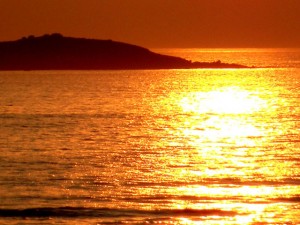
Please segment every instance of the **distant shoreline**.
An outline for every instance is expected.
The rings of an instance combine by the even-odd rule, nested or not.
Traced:
[[[23,71],[40,70],[132,70],[155,69],[178,69],[225,68],[253,68],[247,66],[236,64],[224,63],[219,60],[214,62],[194,62],[178,57],[155,53],[145,48],[138,46],[110,40],[100,40],[80,38],[65,37],[60,34],[52,34],[38,37],[30,36],[14,41],[0,42],[0,70],[15,71],[19,70]]]

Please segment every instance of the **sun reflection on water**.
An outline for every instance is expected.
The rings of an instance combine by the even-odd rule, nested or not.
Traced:
[[[237,224],[247,224],[260,221],[258,217],[263,215],[270,218],[274,212],[269,208],[277,207],[273,204],[266,204],[268,199],[277,197],[284,191],[278,186],[263,186],[269,175],[273,180],[286,170],[279,165],[266,166],[264,161],[259,158],[264,157],[266,146],[270,145],[272,135],[275,131],[264,124],[276,115],[274,104],[278,104],[269,95],[270,99],[261,97],[262,93],[254,90],[248,90],[235,86],[223,86],[213,90],[188,92],[183,94],[178,100],[179,107],[185,115],[177,126],[177,133],[171,132],[177,136],[185,139],[186,145],[193,148],[189,152],[190,156],[182,157],[181,162],[185,165],[190,165],[190,169],[184,168],[178,170],[174,176],[207,182],[212,181],[211,185],[206,186],[196,185],[192,187],[185,186],[173,191],[179,195],[187,194],[204,198],[199,204],[194,203],[192,207],[205,209],[205,196],[210,196],[211,200],[216,199],[216,203],[210,203],[210,207],[220,208],[224,210],[242,211],[242,214],[232,218]],[[177,208],[186,208],[190,207],[189,203],[184,202]],[[295,191],[292,187],[287,195],[293,195]],[[188,221],[187,224],[197,224],[197,221]],[[262,115],[269,115],[269,118],[262,118]],[[286,133],[285,129],[277,132]]]
[[[188,116],[182,129],[182,134],[190,139],[193,145],[209,143],[235,144],[235,147],[252,146],[256,145],[257,138],[263,137],[265,132],[262,128],[257,126],[257,122],[253,120],[254,116],[250,116],[266,108],[267,104],[266,100],[260,98],[257,94],[234,87],[226,87],[228,88],[207,92],[199,92],[191,93],[180,100],[180,106],[185,113],[190,113],[195,116],[189,117]]]
[[[185,97],[181,100],[181,104],[183,111],[188,112],[193,112],[199,114],[207,113],[222,114],[250,114],[261,109],[265,105],[265,101],[260,98],[249,91],[241,90],[237,87],[227,87],[227,88],[214,91],[206,92],[202,92],[190,93],[189,96]]]

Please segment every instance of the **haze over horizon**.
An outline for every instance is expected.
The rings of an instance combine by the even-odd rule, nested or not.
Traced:
[[[181,47],[185,48],[194,47],[289,47],[300,47],[300,28],[299,24],[300,18],[300,1],[296,0],[193,0],[186,1],[182,0],[166,0],[162,1],[144,0],[91,0],[87,1],[81,0],[29,0],[0,0],[0,41],[16,40],[24,36],[33,35],[38,36],[53,33],[60,33],[65,36],[80,37],[96,39],[110,39],[134,44],[150,48],[173,47]]]

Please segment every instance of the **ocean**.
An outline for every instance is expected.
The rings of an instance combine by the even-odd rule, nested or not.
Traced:
[[[258,67],[247,69],[136,70],[112,71],[0,71],[0,224],[300,224],[300,49],[155,49],[160,53],[179,56],[195,61],[218,61],[241,64]]]

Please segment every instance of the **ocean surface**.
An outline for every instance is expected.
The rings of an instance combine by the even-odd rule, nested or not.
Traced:
[[[260,68],[248,69],[147,70],[119,71],[0,71],[0,224],[260,224],[300,224],[300,49],[156,49],[161,53],[184,57],[194,61],[220,61],[230,63],[239,63]]]

